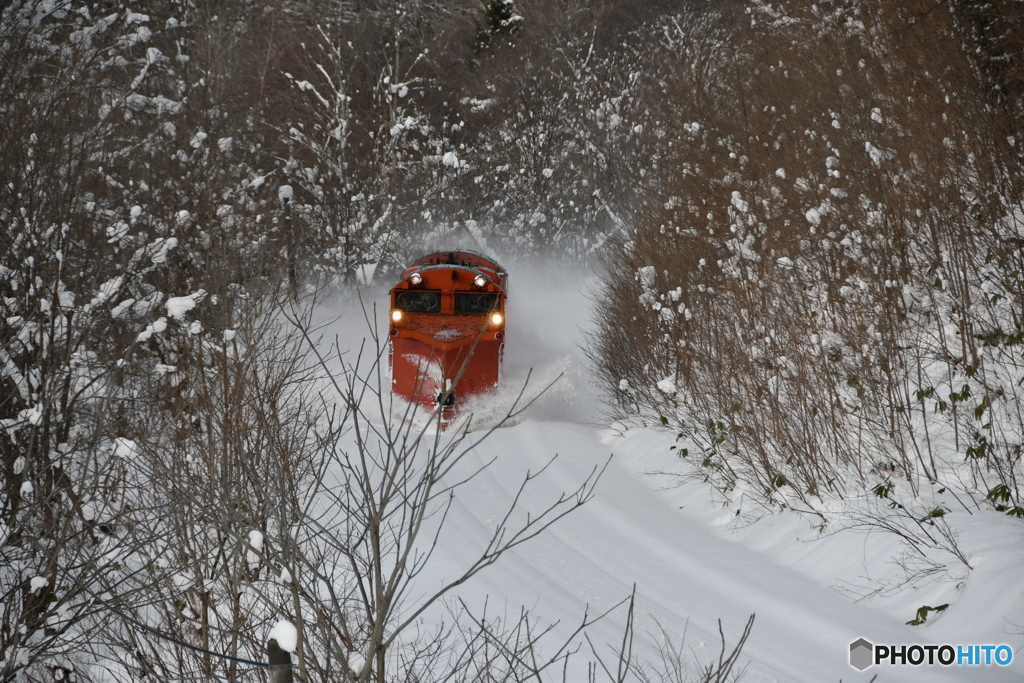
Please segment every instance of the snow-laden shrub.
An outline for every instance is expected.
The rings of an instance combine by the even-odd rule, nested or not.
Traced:
[[[607,260],[607,281],[594,350],[604,382],[622,412],[669,425],[702,444],[695,461],[716,486],[753,485],[763,503],[813,510],[820,495],[853,496],[896,472],[914,487],[920,479],[949,483],[1014,515],[1021,511],[1022,372],[1021,242],[1017,152],[1001,133],[1007,126],[977,76],[963,28],[953,13],[921,14],[909,5],[834,2],[807,8],[797,3],[751,3],[749,15],[718,20],[733,45],[697,72],[689,56],[691,24],[682,21],[666,32],[663,67],[653,81],[663,100],[655,116],[665,133],[649,140],[648,200],[638,207],[635,228]]]

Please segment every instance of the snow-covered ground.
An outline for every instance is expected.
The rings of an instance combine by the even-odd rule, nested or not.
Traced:
[[[601,298],[596,276],[537,263],[505,263],[512,274],[505,379],[513,387],[533,368],[533,386],[564,376],[517,424],[498,429],[463,465],[468,467],[494,459],[494,463],[459,492],[434,557],[416,586],[425,593],[453,577],[486,542],[525,475],[553,462],[525,493],[523,508],[538,510],[608,463],[592,499],[585,506],[456,590],[469,607],[516,616],[523,605],[544,623],[557,623],[550,644],[571,633],[583,617],[605,611],[637,590],[634,659],[659,664],[657,644],[666,634],[677,644],[685,633],[685,650],[693,660],[710,662],[718,657],[718,619],[731,646],[752,612],[757,617],[742,656],[746,681],[878,681],[1024,681],[1024,536],[1020,522],[990,511],[954,516],[973,570],[957,581],[935,581],[867,600],[856,600],[882,580],[899,576],[892,560],[900,547],[895,537],[851,532],[821,533],[795,513],[770,515],[750,524],[700,483],[682,483],[660,472],[685,473],[684,464],[673,455],[674,435],[651,429],[612,430],[601,424],[601,409],[580,344],[586,339],[590,306]],[[849,644],[859,638],[883,645],[1009,645],[1015,653],[1011,666],[874,666],[861,673],[848,664]],[[626,614],[622,606],[588,629],[589,638],[606,653],[621,644]],[[351,348],[360,338],[361,314],[349,308],[327,331]],[[951,605],[919,627],[906,625],[920,606]],[[363,293],[378,302],[381,325],[386,314],[385,283]],[[586,645],[573,659],[583,668],[590,652]],[[440,618],[440,608],[425,618]]]

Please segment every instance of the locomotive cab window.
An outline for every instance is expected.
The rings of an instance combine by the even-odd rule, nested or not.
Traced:
[[[467,293],[455,293],[455,310],[457,313],[476,314],[486,314],[496,309],[498,305],[498,295],[491,293],[469,292]]]
[[[406,312],[415,313],[434,313],[440,311],[440,293],[435,291],[408,290],[399,292],[395,296],[396,307]]]

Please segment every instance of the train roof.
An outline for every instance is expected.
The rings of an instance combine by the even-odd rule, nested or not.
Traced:
[[[403,273],[403,279],[415,271],[439,268],[446,268],[469,269],[484,271],[496,284],[504,290],[507,288],[507,272],[497,261],[477,252],[466,250],[445,250],[428,254],[417,259],[408,266]]]
[[[419,258],[412,262],[406,270],[429,265],[459,265],[473,267],[484,267],[499,273],[506,273],[505,269],[495,260],[476,252],[468,250],[445,250],[432,253]]]

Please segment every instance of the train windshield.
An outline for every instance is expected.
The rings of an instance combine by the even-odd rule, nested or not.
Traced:
[[[486,314],[496,309],[498,305],[498,295],[491,293],[468,292],[470,293],[455,293],[455,310],[458,313],[477,314]]]
[[[396,307],[406,312],[415,313],[432,313],[440,311],[440,292],[434,291],[412,290],[407,290],[396,293]]]

